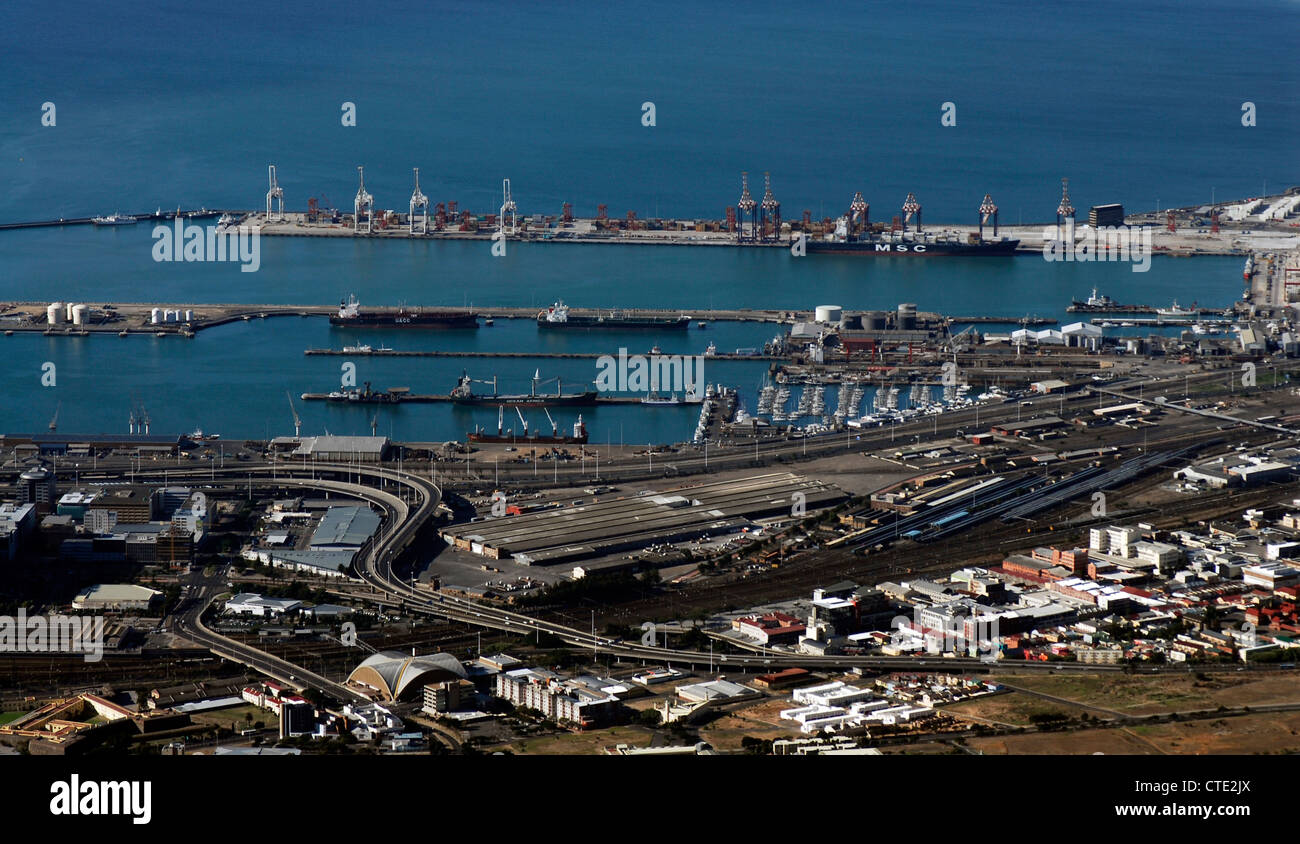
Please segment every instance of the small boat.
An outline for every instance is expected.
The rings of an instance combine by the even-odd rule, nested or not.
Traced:
[[[494,325],[494,321],[493,318],[489,317],[485,319],[485,324],[486,326],[490,326]]]
[[[655,345],[650,349],[649,354],[654,355],[658,355],[662,354],[662,349],[657,345]]]
[[[123,330],[118,333],[119,338],[120,337],[126,338],[129,334],[128,330]]]
[[[4,335],[7,336],[11,336],[14,334],[13,330],[5,330]]]
[[[1157,309],[1157,314],[1161,317],[1183,318],[1195,316],[1200,312],[1197,308],[1184,308],[1179,306],[1175,299],[1171,308],[1163,308]]]
[[[698,327],[702,329],[707,328],[707,322],[702,320],[698,322]]]
[[[704,353],[705,356],[716,356],[717,352],[716,345],[712,342],[710,342],[707,347]]]

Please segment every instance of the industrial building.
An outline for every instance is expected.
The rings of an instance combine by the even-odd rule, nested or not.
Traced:
[[[322,462],[355,463],[378,463],[387,458],[391,445],[387,437],[369,436],[345,436],[325,435],[312,437],[277,437],[271,441],[270,447],[273,452],[288,453],[291,457]]]
[[[309,546],[312,550],[358,550],[378,529],[381,521],[379,515],[366,505],[332,507],[328,509],[313,533]]]
[[[0,451],[12,451],[16,458],[21,459],[36,456],[89,456],[93,453],[105,450],[144,456],[174,456],[183,448],[192,447],[194,443],[182,437],[144,434],[77,434],[43,433],[31,434],[19,433],[0,435]]]
[[[1093,206],[1089,209],[1088,225],[1094,228],[1124,225],[1124,212],[1122,204],[1116,203],[1103,205]]]
[[[127,584],[97,584],[84,590],[75,597],[71,607],[76,610],[149,610],[162,598],[163,592],[142,586]]]
[[[511,558],[524,565],[542,565],[613,554],[662,542],[685,541],[706,534],[713,536],[739,531],[753,519],[790,514],[798,494],[809,512],[840,502],[848,496],[834,487],[790,473],[775,473],[734,480],[706,483],[662,493],[648,492],[554,510],[503,517],[445,528],[440,532],[447,544],[495,559]]]

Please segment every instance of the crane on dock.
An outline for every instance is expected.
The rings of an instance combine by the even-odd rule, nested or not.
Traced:
[[[269,188],[266,197],[266,218],[268,222],[275,221],[284,221],[284,194],[282,189],[278,184],[275,164],[269,164],[268,169]],[[278,200],[278,208],[273,217],[273,204]]]
[[[849,233],[859,233],[869,229],[869,204],[864,198],[861,191],[856,191],[850,205],[849,212]],[[810,211],[806,213],[806,218],[810,218]]]
[[[515,236],[517,228],[517,207],[511,193],[510,181],[507,177],[503,182],[503,203],[500,210],[499,222],[500,230],[503,235]],[[509,229],[507,232],[507,215],[509,219]]]
[[[781,224],[780,209],[780,203],[775,198],[771,188],[770,172],[764,171],[764,185],[765,189],[763,198],[760,204],[760,240],[766,242],[770,240],[774,241],[779,237]],[[768,230],[769,223],[772,227],[772,233],[769,237]]]
[[[756,211],[758,204],[753,198],[749,189],[747,172],[742,171],[742,192],[737,204],[738,220],[737,239],[739,243],[756,240],[756,232],[758,223]],[[749,224],[748,234],[746,230],[746,221],[748,217]]]
[[[996,239],[998,235],[998,208],[991,198],[991,194],[986,193],[979,208],[979,235],[981,242],[983,239],[984,228],[991,217],[993,225],[993,235]]]
[[[286,398],[288,399],[291,410],[295,434],[294,433],[295,438],[301,438],[301,426],[302,422],[292,400],[290,393],[286,389]]]
[[[362,214],[365,213],[365,225],[364,232],[368,234],[373,232],[373,215],[374,197],[366,191],[364,184],[364,167],[359,165],[357,168],[359,173],[359,188],[354,201],[354,233],[359,233],[363,231],[361,227]]]
[[[419,234],[427,234],[429,219],[429,198],[421,192],[419,184],[419,168],[414,168],[415,186],[410,202],[410,208],[408,220],[410,234],[416,234],[417,216],[417,208],[420,212],[419,217]]]
[[[1075,220],[1076,211],[1071,203],[1068,191],[1069,178],[1062,178],[1062,197],[1056,213],[1058,240],[1064,240],[1064,235],[1062,229],[1063,222],[1067,216],[1071,220],[1071,229]]]
[[[903,213],[902,223],[903,231],[906,231],[911,218],[915,215],[916,219],[916,230],[919,234],[922,229],[922,216],[921,218],[922,207],[915,197],[914,193],[909,192],[901,209]]]

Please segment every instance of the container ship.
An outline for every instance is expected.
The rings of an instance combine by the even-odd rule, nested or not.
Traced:
[[[332,326],[351,327],[453,329],[478,327],[477,314],[468,311],[411,309],[402,307],[394,311],[362,311],[355,296],[349,296],[348,301],[341,302],[337,315],[329,317]]]
[[[615,310],[592,316],[578,316],[570,314],[569,307],[560,301],[538,313],[537,320],[539,328],[549,329],[578,328],[684,330],[689,326],[691,320],[690,316],[666,317],[634,316]]]
[[[547,379],[556,381],[556,391],[552,393],[543,393],[537,391],[542,382],[536,373],[534,377],[530,394],[498,394],[496,387],[496,378],[489,382],[480,382],[491,384],[492,390],[491,394],[475,394],[472,386],[475,380],[464,373],[448,396],[454,403],[464,405],[497,405],[521,407],[533,407],[587,405],[596,405],[597,394],[596,390],[588,390],[578,393],[563,393],[559,379]]]
[[[872,227],[869,222],[869,207],[859,191],[854,197],[848,213],[838,219],[833,233],[821,238],[806,240],[805,247],[807,254],[823,253],[912,256],[1013,256],[1021,241],[997,236],[997,208],[987,194],[980,208],[980,232],[970,232],[964,239],[959,233],[949,231],[922,232],[920,215],[921,206],[910,192],[902,208],[901,226],[897,217],[889,230],[880,225]],[[983,225],[991,219],[993,224],[994,239],[983,238]],[[917,221],[915,230],[909,230],[908,225],[914,215]]]
[[[543,435],[536,432],[529,432],[527,421],[516,406],[522,426],[523,435],[516,435],[513,430],[503,431],[504,406],[499,406],[498,427],[495,434],[477,430],[467,434],[467,440],[473,443],[494,444],[530,445],[587,444],[588,434],[580,414],[574,425],[572,435],[560,435],[553,419],[546,413],[552,428],[550,435]]]

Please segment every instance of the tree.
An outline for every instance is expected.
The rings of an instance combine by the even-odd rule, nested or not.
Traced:
[[[657,709],[649,708],[640,711],[637,716],[638,722],[644,726],[653,728],[658,726],[662,721],[662,715]]]

